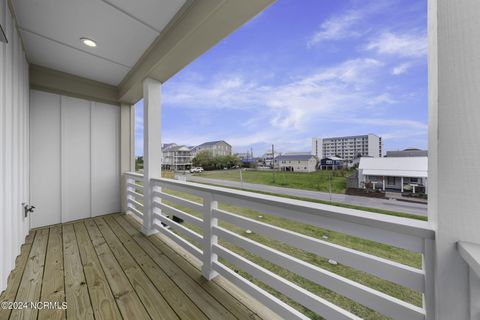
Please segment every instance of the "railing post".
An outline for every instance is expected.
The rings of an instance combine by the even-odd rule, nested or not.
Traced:
[[[127,213],[128,209],[128,200],[132,200],[135,198],[127,192],[131,191],[135,191],[134,186],[133,188],[130,184],[134,183],[136,181],[127,175],[125,175],[124,182],[125,180],[124,196],[123,201],[124,213]]]
[[[151,182],[151,178],[161,178],[162,153],[161,146],[161,112],[160,95],[161,83],[155,80],[147,78],[143,81],[144,103],[144,210],[143,215],[144,219],[142,232],[146,235],[150,235],[158,232],[154,227],[154,217],[155,211],[153,205],[153,199],[152,194],[154,189]]]
[[[217,218],[213,216],[213,210],[218,208],[218,202],[214,200],[213,194],[209,193],[203,197],[204,201],[204,206],[203,219],[204,223],[203,238],[204,236],[202,275],[208,280],[211,280],[219,274],[212,269],[213,263],[217,261],[218,258],[216,254],[213,253],[213,246],[218,242],[217,236],[213,234],[213,227],[217,226],[218,222]]]
[[[121,208],[122,212],[127,212],[127,193],[126,195],[127,188],[126,184],[129,178],[127,174],[129,172],[135,171],[134,150],[134,131],[135,133],[134,124],[134,107],[129,104],[121,104],[120,111],[120,162],[121,184],[121,197],[122,195]]]
[[[470,306],[470,317],[472,320],[475,319],[480,319],[480,277],[471,269],[473,268],[469,268],[469,272]]]
[[[426,312],[425,320],[432,320],[436,319],[435,294],[435,267],[435,240],[429,239],[424,239],[424,245],[422,266],[425,276],[425,292],[423,296],[423,305]]]

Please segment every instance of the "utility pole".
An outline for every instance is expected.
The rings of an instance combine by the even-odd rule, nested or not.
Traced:
[[[332,171],[334,170],[330,170],[329,179],[329,194],[330,202],[332,202]]]
[[[275,155],[274,150],[274,144],[272,144],[272,167],[273,171],[272,169],[273,175],[273,183],[275,183],[275,158],[274,153]]]

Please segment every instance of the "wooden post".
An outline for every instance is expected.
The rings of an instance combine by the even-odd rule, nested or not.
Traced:
[[[436,319],[435,296],[435,244],[435,240],[430,239],[426,239],[424,242],[424,247],[422,261],[422,268],[425,274],[425,292],[423,296],[423,304],[426,311],[426,315],[425,319],[430,320]]]
[[[202,273],[204,278],[211,280],[218,275],[212,268],[212,264],[218,260],[217,254],[213,253],[213,246],[216,244],[218,240],[216,235],[213,235],[213,227],[218,224],[218,219],[213,216],[212,210],[218,208],[218,202],[214,200],[213,195],[211,194],[206,194],[204,197],[204,218],[203,216],[204,224],[204,237],[203,258]]]
[[[127,197],[126,190],[127,190],[126,183],[128,179],[124,174],[127,172],[133,171],[135,170],[134,159],[134,109],[132,105],[128,104],[121,104],[120,117],[120,164],[121,182],[122,212],[126,213],[127,209],[126,202]]]
[[[151,235],[158,231],[153,228],[154,214],[151,179],[161,177],[161,163],[162,159],[161,154],[161,108],[160,97],[161,83],[152,79],[146,79],[143,83],[144,105],[144,218],[142,231],[146,235]]]

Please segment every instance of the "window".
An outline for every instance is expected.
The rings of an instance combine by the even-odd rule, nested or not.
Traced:
[[[387,177],[387,185],[396,185],[396,177]]]

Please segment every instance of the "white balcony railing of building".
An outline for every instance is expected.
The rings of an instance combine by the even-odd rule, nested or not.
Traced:
[[[265,195],[168,179],[154,179],[150,180],[152,199],[143,199],[142,175],[129,173],[126,176],[126,200],[127,210],[145,221],[149,216],[143,212],[143,201],[150,201],[153,209],[152,219],[154,228],[171,239],[203,263],[202,272],[205,278],[210,279],[220,274],[286,319],[309,319],[306,315],[243,276],[246,273],[302,306],[328,319],[359,319],[359,317],[276,273],[271,271],[221,244],[227,242],[305,279],[393,319],[435,319],[433,274],[435,232],[428,222],[378,214],[350,209]],[[422,254],[422,268],[417,268],[289,230],[219,208],[219,203],[247,209],[303,224],[330,230]],[[220,222],[261,235],[311,254],[329,259],[422,294],[423,306],[417,306],[355,281],[248,238],[243,234],[221,226]],[[184,198],[184,194],[193,195],[203,201],[197,202]],[[173,216],[185,220],[184,224],[176,222]]]

